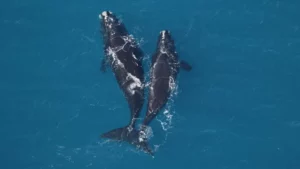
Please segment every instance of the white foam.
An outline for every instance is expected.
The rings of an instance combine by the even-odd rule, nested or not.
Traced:
[[[140,130],[139,135],[139,141],[142,142],[146,140],[150,140],[153,136],[153,132],[151,127],[147,126],[143,126],[146,127],[142,130]]]

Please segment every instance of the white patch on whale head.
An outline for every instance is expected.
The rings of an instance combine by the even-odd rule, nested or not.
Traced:
[[[112,27],[112,23],[110,23],[114,21],[114,19],[115,18],[111,17],[108,16],[114,14],[110,11],[104,11],[100,14],[99,15],[99,19],[103,20],[106,26],[107,27],[111,29]]]
[[[102,16],[107,17],[109,13],[108,11],[103,11],[102,14]]]
[[[162,30],[160,33],[162,37],[162,39],[165,39],[166,35],[166,34],[170,34],[170,31],[166,30]]]
[[[99,16],[100,20],[102,18],[107,18],[108,16],[109,15],[113,13],[110,11],[103,11]]]
[[[160,32],[160,37],[161,35],[160,40],[161,45],[160,48],[160,53],[165,54],[169,53],[168,52],[168,49],[165,47],[169,46],[166,44],[169,43],[168,40],[165,39],[169,37],[166,36],[170,36],[170,31],[168,30],[163,30],[161,31]]]
[[[165,38],[166,31],[164,30],[160,32],[162,36],[162,39],[166,39]]]

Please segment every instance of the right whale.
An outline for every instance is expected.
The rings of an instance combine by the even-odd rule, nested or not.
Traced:
[[[166,104],[171,94],[175,88],[177,75],[181,68],[186,71],[189,71],[193,68],[190,64],[183,60],[179,60],[174,41],[171,34],[169,30],[162,30],[158,37],[156,50],[152,57],[152,60],[150,72],[150,81],[148,98],[147,109],[146,115],[141,126],[140,133],[139,137],[141,141],[147,142],[146,134],[145,131],[147,127],[151,122],[159,113]]]
[[[109,11],[104,11],[99,15],[101,26],[101,30],[103,38],[105,56],[101,63],[101,69],[104,73],[109,66],[113,72],[116,79],[128,103],[130,110],[130,118],[129,123],[125,126],[113,129],[104,133],[102,133],[100,137],[104,139],[108,139],[118,141],[127,142],[140,148],[146,152],[152,155],[152,150],[148,148],[147,142],[143,142],[139,140],[139,131],[135,129],[137,117],[139,119],[140,112],[143,106],[144,102],[144,71],[142,66],[142,62],[144,54],[135,39],[129,33],[124,24],[113,12]]]

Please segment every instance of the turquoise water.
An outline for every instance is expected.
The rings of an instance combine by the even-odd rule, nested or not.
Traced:
[[[2,1],[0,7],[0,116],[0,164],[2,169],[46,169],[50,168],[75,169],[89,168],[94,169],[120,169],[124,168],[137,169],[258,169],[300,169],[300,107],[300,82],[298,73],[300,72],[300,37],[299,2],[293,0],[285,1],[251,0],[241,1],[225,1],[219,0],[201,1],[139,1],[135,0],[91,1],[18,1]],[[102,74],[99,69],[103,54],[98,15],[104,10],[111,10],[122,18],[128,29],[138,40],[148,57],[145,61],[145,70],[148,71],[149,58],[155,49],[157,37],[160,30],[169,28],[175,38],[180,57],[191,63],[194,69],[190,72],[180,72],[178,93],[174,98],[169,112],[172,116],[172,123],[163,127],[173,127],[165,131],[159,121],[168,122],[163,114],[152,125],[153,135],[151,145],[159,145],[154,159],[126,144],[119,144],[99,139],[99,135],[114,128],[123,126],[128,122],[129,114],[127,104],[111,72]]]

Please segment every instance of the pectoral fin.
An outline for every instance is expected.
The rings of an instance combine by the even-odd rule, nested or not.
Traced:
[[[189,63],[183,60],[181,60],[180,63],[180,68],[181,68],[186,71],[191,71],[192,67]]]

